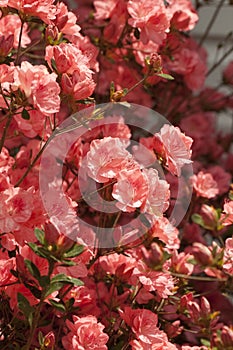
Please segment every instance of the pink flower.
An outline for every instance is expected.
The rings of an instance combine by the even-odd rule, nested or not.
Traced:
[[[26,136],[30,138],[34,138],[38,135],[42,136],[45,125],[45,115],[40,112],[41,111],[35,110],[29,110],[28,113],[30,117],[29,119],[25,119],[19,114],[15,115],[14,118],[16,120],[19,130]]]
[[[21,27],[21,21],[18,15],[10,15],[12,14],[1,17],[0,22],[0,34],[5,36],[6,37],[10,35],[13,35],[14,40],[13,41],[13,47],[16,48],[18,47],[19,36]],[[29,43],[30,45],[31,40],[27,33],[28,29],[28,27],[26,23],[24,23],[23,28],[21,42],[21,47],[26,47]]]
[[[130,342],[130,345],[132,345],[132,349],[137,350],[165,350],[163,349],[170,350],[174,350],[177,348],[168,342],[167,335],[157,327],[158,318],[156,314],[149,310],[145,309],[132,309],[129,307],[125,307],[124,311],[120,310],[120,316],[131,329],[137,339]]]
[[[223,259],[223,270],[227,272],[228,274],[233,275],[233,238],[231,237],[232,238],[227,238],[225,242],[224,256]]]
[[[130,212],[135,211],[136,208],[143,206],[148,196],[148,182],[145,173],[141,171],[140,167],[137,163],[133,164],[120,171],[117,175],[117,183],[113,185],[112,197],[118,201],[116,205],[119,209],[123,211]]]
[[[64,93],[71,96],[72,97],[77,100],[82,100],[87,98],[91,96],[94,90],[96,85],[92,78],[90,74],[86,74],[86,72],[82,72],[82,71],[77,70],[70,76],[66,74],[66,73],[62,75],[61,82],[61,86],[63,90]]]
[[[80,37],[80,33],[81,28],[77,23],[77,19],[76,15],[72,12],[68,10],[67,6],[62,2],[58,2],[56,5],[56,18],[53,22],[58,28],[60,32],[64,33],[68,39],[73,37]]]
[[[25,14],[32,16],[38,17],[44,22],[48,24],[52,21],[51,20],[55,19],[56,8],[53,4],[55,0],[45,0],[42,2],[39,0],[11,0],[5,1],[7,0],[3,0],[1,1],[0,2],[0,6],[4,7],[9,6],[18,10]]]
[[[61,74],[66,73],[72,75],[76,71],[84,72],[89,76],[91,76],[92,72],[89,68],[89,60],[76,45],[69,43],[61,43],[60,45],[52,46],[47,46],[46,51],[45,58],[49,65],[52,70],[51,60],[55,61],[57,71]]]
[[[10,270],[11,270],[15,269],[16,265],[15,262],[15,258],[10,258],[4,259],[0,258],[0,286],[1,288],[5,285],[12,282],[16,281],[16,278],[11,274]]]
[[[169,184],[164,180],[159,179],[157,170],[152,168],[150,169],[143,169],[143,173],[146,175],[148,184],[148,194],[143,211],[157,216],[160,216],[168,209],[169,205],[170,192],[169,189]]]
[[[160,298],[164,298],[164,299],[168,298],[168,296],[173,294],[174,283],[173,279],[169,273],[164,272],[154,271],[150,269],[145,265],[143,263],[139,263],[138,265],[139,266],[134,269],[133,274],[131,278],[133,284],[135,280],[137,280],[142,284],[144,289],[149,292],[156,291],[156,292]]]
[[[59,111],[60,107],[60,97],[59,99],[60,88],[56,80],[57,77],[55,73],[50,74],[45,66],[41,65],[35,66],[31,65],[28,61],[23,61],[20,68],[17,68],[15,76],[15,87],[17,87],[24,92],[29,102],[33,104],[35,108],[39,110],[42,114],[48,115],[53,114]]]
[[[171,17],[171,26],[174,27],[179,30],[186,31],[192,30],[195,26],[199,18],[197,13],[192,4],[189,0],[169,0],[169,5],[167,9],[168,12]]]
[[[151,230],[151,235],[158,238],[166,244],[166,248],[170,250],[177,249],[178,249],[180,245],[180,241],[178,237],[179,232],[177,228],[172,225],[166,217],[161,217],[154,220],[153,219]]]
[[[108,335],[103,332],[104,327],[105,326],[98,322],[96,317],[90,315],[90,316],[83,317],[73,316],[73,323],[66,319],[66,324],[69,331],[67,335],[62,338],[62,343],[66,350],[107,350],[106,344],[108,340]]]
[[[153,0],[142,0],[132,1],[130,0],[127,5],[128,11],[131,17],[128,21],[130,25],[134,27],[139,28],[140,32],[140,38],[143,44],[147,44],[150,39],[157,44],[161,44],[166,37],[166,32],[169,28],[170,24],[166,14],[165,9],[164,2],[160,0],[156,2],[156,6]]]
[[[20,188],[10,188],[1,193],[2,199],[1,197],[0,210],[0,230],[3,232],[9,232],[20,229],[22,223],[27,222],[30,218],[32,213],[33,207],[33,195],[32,197],[33,190],[32,188],[25,191]]]
[[[210,173],[205,173],[201,171],[196,175],[191,176],[191,182],[196,193],[196,195],[201,197],[208,198],[214,198],[219,192],[218,186],[216,181],[215,181]]]
[[[103,2],[104,1],[99,0],[95,0],[93,1],[96,12],[95,13],[95,17],[97,20],[102,19],[106,19],[111,17],[116,5],[121,0],[107,0]]]
[[[181,173],[181,168],[186,164],[190,164],[193,162],[190,160],[191,156],[191,147],[193,140],[189,137],[182,133],[178,127],[171,126],[171,125],[166,124],[161,128],[160,132],[155,134],[155,153],[158,149],[158,153],[163,152],[162,156],[165,161],[169,171],[173,174],[179,176]],[[158,146],[156,141],[158,140]]]
[[[87,155],[87,161],[88,175],[96,181],[101,183],[108,182],[112,178],[116,178],[121,170],[125,168],[126,164],[131,161],[132,157],[129,152],[125,148],[125,143],[119,138],[113,138],[109,136],[99,140],[97,139],[92,141],[90,145],[90,149]]]
[[[226,203],[225,201],[223,208],[223,212],[221,216],[221,219],[222,225],[226,226],[229,225],[233,224],[233,201],[227,201]]]

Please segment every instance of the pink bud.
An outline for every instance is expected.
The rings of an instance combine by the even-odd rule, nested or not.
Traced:
[[[207,316],[209,315],[211,311],[209,302],[205,297],[201,297],[201,311],[203,316]]]
[[[55,336],[53,332],[51,331],[45,335],[44,340],[44,345],[46,348],[47,349],[54,349],[55,341]]]
[[[0,36],[0,56],[5,58],[9,53],[13,47],[14,39],[14,35],[12,34],[7,37],[6,37],[3,35]]]
[[[213,262],[213,258],[210,250],[204,245],[200,243],[196,242],[193,245],[192,253],[199,264],[206,266],[207,265],[211,265]]]
[[[46,41],[50,43],[57,40],[59,35],[59,32],[57,27],[51,24],[47,26],[45,34]]]
[[[229,348],[230,350],[231,346],[233,349],[233,329],[228,327],[229,326],[223,326],[222,332],[221,335],[222,343],[223,341],[224,348]]]
[[[216,229],[218,221],[218,214],[214,207],[209,205],[203,204],[201,208],[201,214],[204,224],[207,229],[214,230]]]

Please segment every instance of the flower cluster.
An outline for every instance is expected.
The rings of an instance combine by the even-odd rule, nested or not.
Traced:
[[[191,35],[198,20],[198,11],[190,0],[82,0],[72,1],[0,0],[0,321],[0,348],[21,350],[108,350],[229,350],[233,349],[232,296],[233,254],[233,185],[232,131],[222,132],[217,129],[218,115],[232,115],[233,60],[223,67],[222,80],[216,87],[205,86],[207,76],[233,52],[231,46],[212,67],[207,67],[207,51]]]

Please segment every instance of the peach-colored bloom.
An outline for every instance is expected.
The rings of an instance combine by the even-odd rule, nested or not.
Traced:
[[[214,198],[219,192],[218,186],[216,181],[214,180],[212,175],[209,173],[205,173],[201,170],[197,175],[193,175],[190,180],[197,195],[198,196],[206,198]]]
[[[53,5],[54,1],[55,0],[46,0],[42,1],[38,0],[4,0],[0,1],[0,6],[4,7],[8,6],[16,9],[25,14],[32,16],[39,17],[43,22],[48,23],[46,24],[51,23],[51,20],[55,19],[56,9],[55,5]]]
[[[161,44],[163,40],[166,36],[166,32],[169,28],[170,24],[166,14],[165,9],[164,2],[160,0],[155,4],[153,0],[142,0],[132,1],[130,0],[127,5],[128,11],[131,17],[129,20],[129,23],[131,26],[139,28],[140,32],[140,40],[144,43],[142,44],[147,44],[150,39],[157,44]]]
[[[190,160],[191,156],[191,147],[193,140],[180,131],[180,129],[171,125],[166,124],[161,128],[160,132],[155,134],[155,142],[157,139],[160,144],[155,143],[155,152],[158,146],[158,154],[162,149],[163,154],[162,155],[165,159],[166,165],[171,173],[180,176],[182,167],[186,164],[190,164],[193,162]]]
[[[49,115],[58,112],[60,108],[60,97],[59,99],[60,88],[56,80],[57,77],[55,73],[50,74],[45,66],[41,65],[34,66],[26,61],[22,61],[21,67],[17,67],[15,71],[15,76],[14,89],[18,88],[23,91],[28,99],[29,103],[33,104],[35,108],[46,115]]]
[[[109,136],[99,140],[100,139],[93,140],[91,143],[89,152],[87,154],[87,161],[88,175],[96,181],[104,183],[109,181],[109,179],[118,177],[119,172],[124,169],[127,163],[131,161],[132,157],[129,152],[125,149],[125,145],[120,138],[113,138]]]
[[[103,332],[104,325],[98,322],[96,316],[89,316],[83,317],[73,316],[73,322],[66,320],[66,324],[69,330],[68,334],[62,338],[62,343],[66,350],[107,350],[106,344],[109,338],[107,334]]]
[[[10,15],[4,16],[0,19],[0,34],[4,35],[5,36],[13,35],[14,39],[13,43],[13,47],[16,48],[18,47],[20,30],[21,28],[21,21],[19,17],[20,16],[8,14]],[[27,33],[28,29],[28,27],[26,23],[24,23],[23,28],[21,42],[21,47],[26,47],[29,43],[30,45],[31,40]]]
[[[144,172],[140,170],[140,165],[139,167],[138,163],[133,164],[132,165],[123,169],[118,173],[117,178],[117,183],[113,185],[113,189],[112,196],[118,201],[116,206],[123,211],[130,212],[135,211],[136,208],[139,208],[144,205],[145,202],[148,197],[148,187],[149,189],[147,178]]]

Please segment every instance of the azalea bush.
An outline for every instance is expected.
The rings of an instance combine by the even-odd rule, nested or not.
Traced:
[[[199,43],[191,34],[199,18],[198,9],[212,1],[164,0],[78,0],[72,3],[59,1],[0,0],[0,260],[0,349],[26,350],[125,349],[140,350],[233,350],[232,296],[233,278],[233,188],[231,184],[233,175],[232,128],[224,132],[217,128],[219,116],[232,116],[233,102],[233,84],[232,35],[228,35],[213,66],[209,66],[205,44],[206,32]],[[206,79],[221,63],[223,67],[221,78],[214,88],[206,85]],[[220,1],[214,16],[220,11],[225,1]]]

